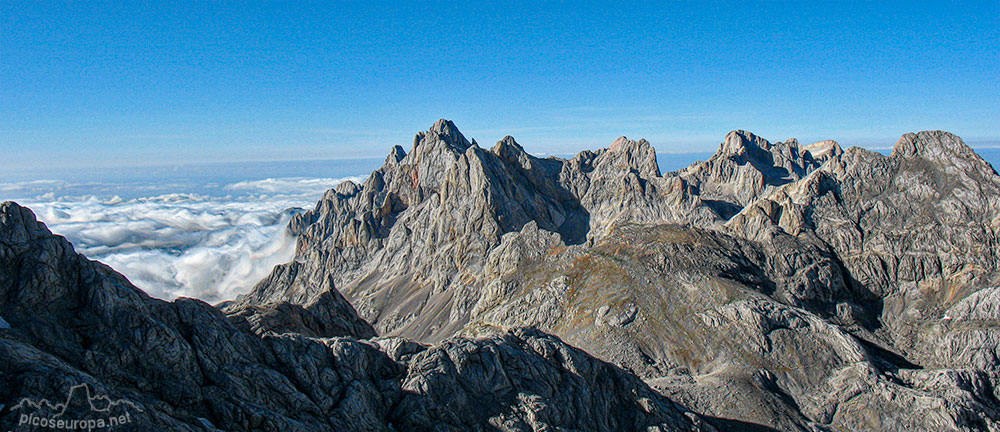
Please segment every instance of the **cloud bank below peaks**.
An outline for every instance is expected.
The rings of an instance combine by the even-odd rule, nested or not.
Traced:
[[[278,264],[289,262],[294,256],[295,240],[287,231],[288,221],[305,207],[312,207],[325,191],[345,180],[361,181],[356,176],[342,179],[320,178],[273,178],[207,186],[199,193],[168,193],[124,199],[117,195],[103,197],[96,195],[71,195],[89,189],[84,185],[55,182],[33,182],[18,184],[0,184],[0,193],[8,195],[15,191],[34,195],[30,200],[21,199],[21,203],[33,209],[40,220],[46,223],[52,231],[68,238],[79,252],[110,265],[152,296],[168,300],[183,296],[197,298],[213,303],[234,298],[250,289]],[[142,190],[163,191],[154,185],[135,185],[127,193],[132,196],[141,195]]]

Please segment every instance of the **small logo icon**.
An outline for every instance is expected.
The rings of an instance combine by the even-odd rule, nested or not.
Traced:
[[[22,398],[17,405],[9,409],[18,414],[17,430],[43,430],[47,429],[71,431],[75,430],[90,431],[119,427],[133,422],[133,414],[143,411],[139,406],[130,401],[123,399],[112,400],[107,395],[93,394],[89,385],[81,384],[70,388],[64,401],[43,399]]]

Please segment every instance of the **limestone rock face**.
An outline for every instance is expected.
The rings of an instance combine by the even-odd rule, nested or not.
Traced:
[[[487,151],[463,137],[451,123],[443,120],[417,137],[409,154],[396,146],[384,164],[363,185],[342,185],[290,225],[299,237],[295,279],[269,278],[229,312],[262,305],[261,301],[308,303],[318,291],[337,289],[381,335],[435,343],[453,336],[484,337],[533,326],[640,376],[659,392],[713,418],[716,426],[740,428],[753,424],[785,430],[994,430],[998,429],[998,323],[995,319],[1000,211],[997,173],[950,133],[932,132],[905,135],[890,158],[826,140],[801,147],[796,140],[773,143],[742,130],[729,133],[714,157],[674,173],[660,173],[650,143],[619,138],[609,148],[583,152],[569,160],[532,158],[509,136]]]
[[[762,239],[791,235],[809,242],[828,246],[841,260],[855,292],[877,303],[877,336],[913,363],[936,367],[974,367],[996,371],[1000,338],[992,292],[1000,283],[1000,176],[958,137],[942,131],[903,135],[889,157],[859,149],[850,149],[801,181],[775,190],[729,221],[727,226],[744,237]]]
[[[26,209],[9,202],[0,205],[0,311],[7,325],[0,328],[0,428],[18,430],[21,415],[38,414],[22,399],[63,401],[73,386],[85,385],[89,394],[128,402],[129,423],[125,430],[385,431],[545,430],[715,430],[698,416],[649,388],[636,377],[541,332],[521,330],[480,340],[453,339],[435,348],[402,340],[368,341],[347,337],[319,338],[260,330],[273,324],[271,310],[283,315],[285,306],[277,304],[262,315],[262,326],[251,329],[238,324],[246,317],[227,318],[216,308],[197,300],[182,298],[170,303],[151,298],[109,268],[75,253],[67,240],[53,235]],[[340,323],[347,327],[327,328],[279,321],[277,327],[341,331],[366,330],[336,298],[328,297],[314,304],[348,316],[320,316],[321,324]]]
[[[830,259],[817,251],[784,249],[780,258],[770,255],[766,246],[714,231],[669,225],[655,226],[621,224],[593,247],[573,247],[556,255],[533,256],[525,259],[489,286],[471,321],[459,334],[466,336],[484,335],[514,327],[534,327],[556,335],[598,357],[635,372],[660,392],[700,413],[716,418],[733,419],[783,430],[831,429],[836,430],[964,430],[977,428],[971,419],[995,426],[999,415],[993,383],[998,376],[989,370],[953,366],[922,369],[880,346],[864,318],[871,308],[851,293],[836,267],[826,276],[817,273]],[[812,289],[830,296],[824,301],[802,301],[802,281],[815,280]],[[916,376],[956,376],[934,388],[918,385]],[[955,313],[991,300],[993,296],[983,296],[956,307]],[[798,261],[790,275],[782,271],[778,259]]]
[[[716,154],[706,161],[695,164],[681,171],[680,175],[689,180],[697,188],[702,199],[710,201],[727,218],[768,191],[785,184],[799,180],[827,160],[843,152],[835,141],[824,141],[801,147],[795,139],[784,142],[772,143],[749,132],[740,130],[729,133]]]
[[[830,140],[824,140],[804,146],[803,149],[809,152],[813,159],[822,163],[839,155],[843,154],[843,150],[836,141]]]
[[[684,178],[660,176],[652,146],[644,140],[634,141],[621,137],[609,149],[582,153],[569,160],[533,157],[509,136],[487,151],[465,138],[450,121],[442,120],[416,136],[410,153],[396,146],[383,165],[361,185],[345,183],[327,193],[313,210],[297,216],[289,226],[298,237],[296,262],[279,267],[247,295],[223,308],[232,316],[252,317],[269,304],[287,302],[307,308],[335,287],[380,334],[411,337],[430,343],[447,338],[467,323],[482,288],[496,276],[497,264],[516,261],[517,255],[505,256],[502,238],[505,234],[522,232],[527,225],[558,236],[561,245],[578,245],[597,240],[617,220],[625,219],[651,223],[675,223],[722,224],[720,216],[697,197]],[[254,317],[255,326],[268,321]]]
[[[535,330],[520,329],[485,339],[453,339],[414,355],[409,362],[408,374],[401,385],[405,395],[397,408],[404,420],[398,425],[405,430],[415,429],[436,420],[458,430],[540,431],[558,429],[569,430],[654,431],[714,429],[697,416],[656,393],[633,375],[624,373],[612,365],[599,361],[554,337]]]

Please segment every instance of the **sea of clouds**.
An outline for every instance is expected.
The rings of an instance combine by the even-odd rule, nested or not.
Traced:
[[[13,199],[30,208],[54,233],[65,236],[81,254],[109,265],[152,296],[168,300],[183,296],[198,298],[213,303],[234,298],[247,291],[269,274],[275,265],[291,261],[294,256],[295,240],[287,231],[288,222],[294,215],[314,206],[324,192],[345,180],[363,181],[357,176],[340,178],[287,177],[225,182],[171,182],[158,179],[154,182],[117,181],[76,182],[56,180],[40,180],[6,183],[0,183],[0,200]]]
[[[287,224],[293,215],[312,208],[325,191],[346,180],[359,182],[383,161],[376,159],[243,163],[100,170],[87,168],[73,171],[63,169],[44,172],[5,173],[0,179],[0,201],[14,200],[30,208],[54,233],[65,236],[80,253],[110,265],[152,296],[169,300],[182,296],[199,298],[212,303],[228,300],[248,291],[277,265],[291,261],[294,256],[295,240],[287,233]],[[698,159],[705,160],[711,153],[698,154],[657,154],[661,170],[668,171],[679,169]],[[1000,148],[976,148],[979,153],[996,167],[1000,165]]]

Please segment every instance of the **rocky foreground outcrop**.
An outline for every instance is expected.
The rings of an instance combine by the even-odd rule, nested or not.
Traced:
[[[342,332],[361,331],[360,335],[320,338],[291,333],[257,335],[242,316],[227,318],[217,309],[198,300],[182,298],[170,303],[151,298],[108,267],[77,254],[64,238],[52,235],[29,210],[9,202],[0,205],[0,374],[0,430],[49,430],[22,420],[31,415],[72,420],[102,415],[101,401],[124,401],[115,413],[128,416],[129,422],[113,430],[403,431],[528,430],[715,430],[698,416],[649,388],[638,378],[538,330],[519,329],[488,338],[450,339],[435,347],[399,339],[361,340],[354,337],[371,334],[353,315],[337,317],[332,325],[314,327]],[[62,403],[77,386],[85,386],[89,400],[65,410],[38,402]],[[261,320],[261,325],[290,322]],[[272,309],[282,315],[283,306]]]
[[[295,218],[289,228],[298,235],[296,259],[256,286],[250,294],[222,307],[231,317],[257,323],[257,332],[288,331],[291,327],[268,328],[254,311],[289,302],[309,309],[331,291],[339,292],[380,335],[434,343],[456,336],[483,338],[525,327],[540,329],[634,373],[664,395],[716,420],[715,424],[740,430],[750,424],[787,430],[1000,430],[1000,324],[997,320],[1000,261],[997,250],[1000,227],[1000,176],[957,137],[940,131],[905,135],[889,157],[827,141],[802,146],[795,140],[773,143],[745,131],[730,132],[714,157],[675,173],[660,173],[650,144],[621,138],[606,149],[584,152],[570,159],[532,157],[508,136],[488,150],[465,138],[451,122],[442,120],[416,137],[409,154],[398,146],[364,184],[345,183],[328,192],[313,210]]]

